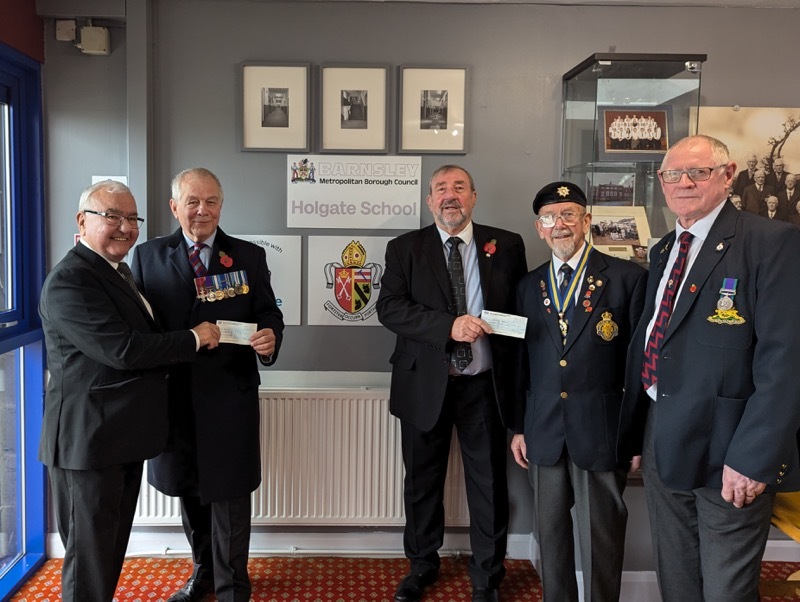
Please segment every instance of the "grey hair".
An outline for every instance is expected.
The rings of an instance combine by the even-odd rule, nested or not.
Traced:
[[[216,184],[219,191],[220,203],[224,201],[224,192],[220,181],[216,175],[207,168],[199,167],[192,167],[184,170],[175,175],[171,183],[171,193],[172,197],[177,203],[180,199],[181,193],[181,186],[185,178],[191,176],[207,177],[213,179]]]
[[[78,210],[81,212],[95,207],[94,201],[94,197],[98,192],[103,191],[111,195],[128,194],[132,195],[130,189],[124,184],[115,180],[108,179],[96,183],[90,186],[83,191],[80,197]]]
[[[470,172],[461,166],[454,164],[442,165],[434,171],[431,176],[429,182],[429,192],[432,193],[432,184],[434,179],[441,174],[443,174],[455,170],[461,170],[467,175],[469,182],[471,191],[475,192],[475,187],[473,178]]]
[[[729,150],[726,144],[719,140],[713,137],[705,135],[693,135],[680,140],[668,150],[662,162],[661,168],[664,168],[670,155],[674,150],[682,148],[686,146],[692,146],[704,141],[710,146],[714,162],[718,165],[727,165],[730,161],[730,157]]]

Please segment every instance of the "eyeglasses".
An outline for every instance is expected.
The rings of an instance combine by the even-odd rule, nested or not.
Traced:
[[[82,212],[102,216],[108,224],[118,227],[122,225],[123,221],[127,221],[130,227],[134,229],[139,229],[144,222],[144,218],[136,216],[123,216],[118,214],[110,213],[106,211],[96,211],[86,209]]]
[[[678,183],[685,173],[692,182],[705,181],[709,179],[713,171],[721,167],[726,167],[727,163],[713,167],[705,167],[693,168],[686,170],[664,170],[658,172],[661,178],[664,183]]]
[[[547,228],[551,228],[555,226],[557,220],[560,218],[563,224],[567,226],[571,226],[576,225],[585,214],[585,212],[566,211],[558,214],[544,214],[538,217],[538,220],[542,227]]]

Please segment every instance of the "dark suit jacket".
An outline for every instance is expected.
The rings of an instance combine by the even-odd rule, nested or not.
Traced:
[[[766,175],[765,180],[765,185],[770,185],[777,194],[781,192],[786,189],[785,182],[788,172],[784,171],[779,176],[773,172]]]
[[[163,367],[171,363],[191,361],[196,356],[194,336],[188,331],[163,333],[150,316],[138,296],[103,257],[79,242],[53,269],[44,282],[39,307],[44,332],[50,378],[47,388],[39,457],[45,465],[75,470],[99,469],[153,457],[164,449],[167,439],[167,370]]]
[[[550,262],[545,263],[525,276],[518,286],[517,314],[528,317],[526,334],[527,400],[525,407],[524,430],[528,461],[540,465],[553,465],[559,460],[566,445],[571,460],[582,469],[596,471],[612,470],[617,466],[616,445],[624,381],[625,360],[631,336],[643,309],[647,273],[641,266],[593,250],[588,259],[577,306],[572,313],[566,344],[562,343],[557,316],[548,287]]]
[[[765,184],[760,191],[759,191],[754,183],[743,190],[742,198],[743,209],[751,213],[760,214],[762,207],[766,208],[766,204],[764,200],[766,197],[774,194],[772,187]]]
[[[772,486],[776,490],[797,490],[800,486],[796,435],[800,426],[800,386],[795,359],[800,357],[800,321],[786,314],[787,303],[800,298],[800,278],[795,277],[800,249],[800,230],[785,223],[761,218],[737,210],[727,201],[712,227],[689,273],[684,276],[684,285],[674,309],[663,343],[657,370],[658,401],[652,404],[656,463],[660,477],[668,487],[684,491],[704,486],[721,488],[722,469],[726,464],[748,477]],[[647,326],[654,312],[656,289],[666,265],[669,249],[676,237],[672,231],[653,250],[644,311],[630,346],[621,427],[621,458],[626,459],[641,452],[644,421],[651,402],[643,390],[641,371]],[[717,324],[707,319],[715,313],[724,277],[739,279],[733,305],[745,322],[741,324]]]
[[[213,350],[201,350],[196,362],[172,368],[170,377],[171,441],[167,451],[147,464],[150,483],[161,491],[170,495],[200,495],[204,503],[245,496],[261,484],[258,386],[260,382],[258,357],[248,345],[221,344]],[[202,302],[197,299],[194,278],[182,232],[178,230],[169,236],[154,239],[137,246],[132,264],[132,271],[141,289],[152,305],[158,319],[168,328],[186,328],[204,321],[228,320],[257,323],[257,329],[273,328],[279,349],[282,340],[283,322],[271,285],[264,251],[256,245],[227,235],[218,228],[208,268],[209,275],[246,270],[250,293],[212,302]],[[221,250],[234,261],[229,269],[219,262]],[[275,353],[265,364],[275,362],[277,349]]]
[[[381,323],[397,335],[396,347],[390,359],[393,366],[390,395],[390,410],[392,414],[424,431],[432,429],[440,415],[448,381],[450,333],[455,317],[450,294],[448,273],[441,239],[435,225],[401,235],[387,244],[385,270],[377,303],[377,311]],[[485,309],[509,313],[514,312],[516,284],[526,271],[524,244],[519,234],[474,223],[474,241],[477,247],[481,286]],[[521,359],[519,339],[503,336],[490,336],[489,340],[492,353],[494,386],[500,414],[506,426],[513,428],[515,401],[522,392],[520,373]],[[485,244],[493,240],[497,250],[491,255],[483,251]]]
[[[740,171],[737,176],[733,186],[732,192],[737,195],[742,196],[745,188],[753,184],[754,184],[754,179],[750,175],[748,169],[743,169],[745,170]]]

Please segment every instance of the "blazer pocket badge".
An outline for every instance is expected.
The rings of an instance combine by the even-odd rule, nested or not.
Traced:
[[[734,325],[742,325],[746,320],[738,314],[738,310],[734,306],[734,300],[738,283],[738,279],[732,278],[724,278],[714,315],[708,316],[707,321],[717,324]]]
[[[596,332],[599,337],[605,341],[608,342],[612,341],[619,333],[618,325],[613,321],[611,312],[602,312],[602,318],[598,323],[596,327]]]

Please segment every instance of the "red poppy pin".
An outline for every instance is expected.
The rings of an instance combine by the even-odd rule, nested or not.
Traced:
[[[224,267],[228,268],[232,267],[233,263],[233,258],[222,251],[219,251],[220,262]]]
[[[484,245],[483,250],[487,257],[491,257],[495,253],[497,249],[496,244],[496,239],[492,239]]]

